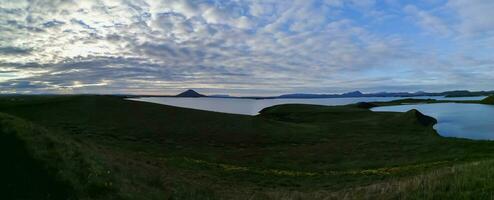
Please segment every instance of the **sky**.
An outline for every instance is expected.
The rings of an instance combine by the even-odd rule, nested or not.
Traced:
[[[173,94],[189,88],[207,94],[258,95],[270,95],[286,93],[338,93],[356,90],[365,92],[428,91],[432,92],[458,89],[481,90],[494,90],[494,1],[488,0],[236,0],[0,0],[0,93],[47,93],[70,94],[84,93],[113,94]]]

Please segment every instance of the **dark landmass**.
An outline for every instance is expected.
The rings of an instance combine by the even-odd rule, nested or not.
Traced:
[[[365,102],[360,102],[354,105],[358,106],[357,107],[366,109],[370,109],[374,107],[375,107],[379,106],[373,103]]]
[[[429,116],[427,116],[423,114],[417,110],[415,108],[404,113],[404,115],[400,116],[395,120],[402,121],[410,121],[410,123],[417,123],[423,126],[432,126],[436,124],[437,122],[437,120],[436,119]]]
[[[407,97],[428,96],[443,96],[439,93],[427,93],[423,92],[409,93],[405,92],[391,93],[385,92],[373,93],[369,93],[365,94],[359,91],[353,91],[355,92],[351,92],[340,94],[291,94],[281,95],[275,98],[340,98],[361,97]]]
[[[492,96],[489,96],[480,101],[480,103],[485,104],[494,105],[494,95],[490,95]]]
[[[190,90],[187,90],[175,96],[178,97],[206,97],[206,95],[201,94],[193,90],[189,89]]]
[[[494,95],[494,91],[476,91],[472,92],[467,90],[460,90],[458,91],[454,91],[444,92],[444,96],[447,97],[468,97],[481,96],[485,96]]]
[[[453,102],[445,101],[409,99],[387,102],[361,103],[343,106],[325,106],[292,104],[275,106],[264,109],[258,116],[247,116],[195,110],[135,101],[128,101],[120,96],[4,96],[0,97],[0,136],[2,140],[2,163],[1,177],[0,184],[2,199],[338,199],[342,198],[351,199],[481,199],[493,188],[494,168],[494,143],[489,141],[478,141],[440,137],[432,127],[436,120],[414,110],[405,113],[389,112],[371,112],[368,107],[399,104]],[[480,101],[460,101],[464,103],[480,103]]]
[[[371,97],[416,97],[433,96],[456,97],[468,97],[485,96],[494,95],[494,91],[476,91],[460,90],[441,92],[426,92],[422,91],[414,92],[389,92],[367,93],[363,93],[359,91],[350,92],[341,94],[315,94],[305,93],[285,94],[277,96],[233,96],[225,94],[208,95],[204,95],[197,92],[193,90],[188,90],[174,96],[172,95],[113,95],[116,96],[121,96],[129,98],[150,97],[200,97],[223,98],[229,98],[252,99],[258,100],[265,99],[302,99],[325,98],[348,98]]]
[[[411,97],[434,96],[457,97],[467,97],[482,96],[486,96],[493,95],[494,91],[473,91],[473,92],[465,90],[461,90],[459,91],[450,91],[435,93],[430,93],[421,91],[412,93],[404,92],[390,92],[368,93],[362,93],[359,91],[352,92],[341,94],[291,94],[281,95],[275,98],[334,98],[357,97]]]

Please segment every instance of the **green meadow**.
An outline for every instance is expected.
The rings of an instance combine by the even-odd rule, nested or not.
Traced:
[[[494,197],[494,142],[440,137],[433,128],[435,119],[423,115],[414,109],[405,113],[369,111],[369,107],[407,103],[435,103],[441,101],[423,100],[404,100],[382,103],[339,106],[324,106],[293,104],[276,106],[264,109],[258,116],[249,116],[211,112],[126,100],[122,97],[86,95],[66,96],[31,96],[16,95],[0,97],[0,146],[2,158],[0,186],[0,199],[365,199],[489,199]]]

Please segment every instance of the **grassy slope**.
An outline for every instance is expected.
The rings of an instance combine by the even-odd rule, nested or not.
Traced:
[[[21,126],[26,125],[18,122],[15,124],[7,122],[8,117],[4,115],[1,115],[0,132],[0,156],[2,159],[2,163],[0,166],[0,170],[2,174],[0,181],[1,185],[0,190],[3,199],[65,199],[69,198],[70,188],[64,183],[56,179],[55,175],[45,168],[43,163],[36,159],[28,149],[24,140],[20,138],[14,126]],[[34,132],[34,130],[29,130],[30,132]]]
[[[112,172],[104,181],[96,180],[94,184],[102,186],[104,193],[114,197],[131,199],[196,198],[267,198],[302,197],[321,198],[343,189],[359,188],[363,195],[373,194],[372,185],[379,184],[392,188],[394,183],[401,183],[419,174],[430,179],[431,184],[450,176],[427,176],[437,170],[448,170],[452,167],[473,161],[490,159],[494,149],[493,143],[458,139],[448,139],[439,137],[430,126],[422,126],[414,119],[402,113],[376,113],[354,106],[340,106],[334,107],[302,105],[292,105],[276,106],[266,110],[259,116],[255,117],[207,112],[139,102],[126,101],[116,97],[100,96],[36,97],[19,96],[0,98],[0,111],[26,119],[47,128],[51,134],[64,138],[61,142],[73,140],[82,155],[98,155],[97,161],[91,161],[93,168]],[[79,191],[78,196],[88,195],[87,186],[80,182],[71,182]],[[421,192],[420,184],[408,184],[411,192],[416,191],[417,195],[410,193],[411,197],[419,197]],[[439,193],[445,189],[440,186],[431,187]],[[58,176],[62,179],[72,180],[71,176]],[[84,174],[83,169],[69,168]],[[401,194],[386,193],[391,197]],[[54,158],[44,157],[45,162]]]
[[[481,102],[479,103],[486,104],[494,105],[494,96],[489,96],[480,101]]]
[[[103,164],[100,156],[96,154],[91,145],[83,145],[77,142],[63,134],[57,133],[18,118],[4,114],[0,114],[0,122],[1,126],[0,135],[2,139],[2,153],[5,154],[5,163],[2,167],[2,172],[10,178],[2,179],[2,193],[12,197],[7,199],[108,199],[112,196],[106,195],[113,191],[111,185],[113,178],[110,173],[110,168]]]

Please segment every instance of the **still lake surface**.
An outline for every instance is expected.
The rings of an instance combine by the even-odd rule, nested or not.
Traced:
[[[130,98],[129,100],[141,101],[167,105],[188,108],[211,111],[236,114],[251,115],[256,115],[264,108],[276,105],[287,104],[303,104],[326,105],[343,105],[361,102],[382,102],[403,99],[403,97],[372,97],[350,98],[327,98],[305,99],[258,99],[260,100],[252,99],[228,98],[209,98],[207,97],[197,98],[165,97],[146,97],[142,98]],[[448,98],[437,96],[431,97],[425,96],[423,97],[412,97],[419,99],[455,100],[480,100],[486,97],[470,97]]]
[[[377,107],[371,110],[376,111],[406,112],[411,109],[416,109],[426,115],[433,117],[439,121],[434,127],[441,136],[485,140],[494,140],[494,105],[472,104],[450,103],[439,103],[437,104],[425,104],[409,105],[391,106]]]
[[[494,106],[489,105],[473,104],[442,103],[436,104],[415,104],[395,106],[376,107],[371,110],[376,111],[405,112],[411,109],[416,109],[425,114],[435,118],[439,121],[434,127],[441,136],[448,137],[453,137],[473,139],[494,140]],[[304,104],[327,105],[343,105],[361,102],[382,102],[403,99],[399,97],[373,97],[351,98],[329,98],[307,99],[262,99],[258,100],[252,99],[224,98],[190,98],[168,97],[147,97],[143,98],[132,98],[127,100],[142,101],[173,106],[226,113],[249,115],[255,115],[264,108],[276,105],[287,104]],[[423,97],[412,97],[419,99],[456,100],[479,100],[486,97],[471,97],[447,98],[438,96],[430,97],[427,96]]]

